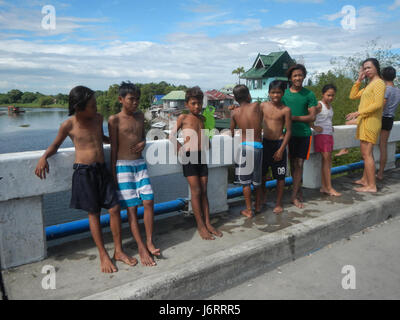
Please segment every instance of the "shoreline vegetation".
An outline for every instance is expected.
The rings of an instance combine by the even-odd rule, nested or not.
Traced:
[[[11,104],[0,104],[0,107],[4,107],[6,108],[11,105],[22,108],[45,108],[50,109],[57,108],[68,109],[68,105],[61,104],[57,104],[45,105],[41,106],[36,103],[13,103]]]

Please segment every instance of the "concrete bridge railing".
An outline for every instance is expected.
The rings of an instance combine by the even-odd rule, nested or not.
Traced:
[[[34,170],[39,159],[44,151],[39,151],[4,154],[0,154],[0,254],[1,268],[5,269],[45,259],[47,252],[47,248],[43,215],[43,195],[46,194],[65,191],[71,189],[72,171],[74,160],[74,148],[60,149],[58,153],[49,159],[50,172],[45,180],[41,180],[34,175]],[[231,137],[221,135],[213,137],[209,154],[209,173],[208,194],[211,214],[228,210],[227,196],[228,178],[228,167],[233,164],[233,153],[234,145]],[[160,176],[182,172],[182,166],[178,163],[168,140],[149,141],[144,152],[149,170],[150,177]],[[313,153],[313,149],[309,160],[305,164],[303,186],[310,188],[320,188],[320,155]],[[359,142],[354,138],[356,126],[337,126],[334,133],[335,149],[355,147],[359,146]],[[396,141],[400,141],[400,122],[395,122],[388,146],[389,151],[387,169],[393,168],[395,164],[395,157]],[[109,159],[109,147],[105,146],[105,158]],[[165,154],[173,156],[160,164]],[[374,155],[379,160],[379,150]],[[190,190],[187,196],[190,200]]]

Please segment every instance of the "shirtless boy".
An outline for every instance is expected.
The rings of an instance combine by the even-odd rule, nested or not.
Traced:
[[[208,146],[205,135],[203,135],[201,131],[204,127],[205,118],[201,114],[204,94],[199,87],[194,87],[187,90],[185,98],[185,107],[189,109],[190,114],[182,114],[178,117],[176,125],[171,132],[170,139],[179,155],[185,154],[188,163],[183,162],[183,173],[189,184],[191,192],[191,202],[199,233],[202,239],[209,240],[215,240],[214,236],[222,237],[222,233],[211,225],[207,193],[208,173],[208,169],[205,158],[205,147]],[[176,136],[181,128],[184,141],[183,146],[178,142]]]
[[[113,177],[118,186],[119,203],[122,209],[127,208],[129,224],[133,235],[137,243],[140,258],[142,265],[149,266],[157,265],[151,255],[160,256],[160,249],[156,249],[153,243],[154,203],[154,196],[151,184],[149,178],[146,163],[141,154],[145,146],[144,118],[144,114],[138,109],[140,97],[140,89],[130,82],[126,83],[122,82],[119,89],[119,101],[122,105],[121,112],[110,117],[108,122],[111,144],[111,160]],[[143,204],[144,210],[144,221],[146,236],[146,245],[141,238],[137,215],[137,207]]]
[[[68,135],[71,139],[75,148],[75,157],[74,172],[72,180],[72,194],[70,207],[87,211],[89,216],[90,229],[95,243],[99,251],[102,272],[109,273],[116,272],[117,268],[111,260],[104,246],[100,223],[100,212],[102,207],[108,209],[110,214],[110,225],[115,246],[114,259],[132,266],[137,265],[137,260],[126,255],[122,250],[121,231],[121,220],[117,194],[113,179],[104,162],[103,142],[109,143],[109,139],[103,134],[103,117],[97,113],[96,99],[93,91],[83,86],[77,86],[70,91],[69,98],[69,118],[61,124],[58,134],[54,141],[39,160],[34,173],[41,179],[45,179],[49,169],[47,159],[55,154]]]
[[[261,108],[264,116],[263,119],[264,124],[263,131],[263,159],[262,172],[263,182],[262,180],[264,199],[266,192],[266,188],[265,184],[266,180],[266,174],[269,167],[271,167],[274,179],[277,179],[277,200],[273,212],[277,214],[281,213],[283,211],[282,200],[284,189],[285,179],[287,164],[287,158],[286,147],[289,142],[291,134],[291,112],[290,108],[282,104],[281,100],[284,94],[286,87],[282,81],[274,80],[269,87],[269,93],[270,101],[261,103]],[[286,134],[282,133],[284,128],[286,128]]]
[[[245,199],[246,209],[241,211],[241,214],[249,218],[253,216],[251,200],[251,183],[255,187],[256,193],[256,198],[255,209],[257,213],[260,212],[261,202],[261,188],[262,176],[261,178],[263,149],[261,134],[262,128],[262,111],[258,102],[251,103],[251,97],[248,88],[244,85],[237,85],[233,90],[235,99],[241,106],[232,110],[230,130],[233,137],[236,126],[240,129],[241,139],[241,147],[239,151],[239,156],[235,162],[235,183],[243,185],[243,192]]]

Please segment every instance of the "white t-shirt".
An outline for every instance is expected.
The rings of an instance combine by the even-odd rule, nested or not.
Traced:
[[[323,134],[332,135],[333,133],[332,119],[333,117],[333,110],[332,106],[328,106],[331,108],[327,108],[327,107],[322,101],[318,101],[321,103],[322,107],[321,112],[316,115],[316,119],[314,123],[314,126],[318,126],[322,128],[324,130],[321,132],[315,132],[316,136],[318,134]]]

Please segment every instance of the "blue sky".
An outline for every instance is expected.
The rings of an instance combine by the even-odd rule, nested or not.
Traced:
[[[0,0],[0,92],[6,92],[13,88],[47,93],[68,92],[74,85],[83,84],[95,89],[106,90],[109,85],[125,80],[136,82],[154,82],[165,81],[176,84],[199,85],[204,89],[219,88],[237,80],[230,72],[238,66],[249,68],[258,53],[287,50],[292,57],[305,63],[308,69],[314,73],[325,71],[332,67],[329,62],[334,56],[347,56],[361,51],[367,42],[376,39],[396,52],[400,52],[400,0],[368,1],[337,0],[269,0],[203,1],[197,0],[175,1],[162,1],[90,0],[80,1]],[[44,5],[53,5],[56,11],[56,30],[44,30],[41,25],[44,15],[41,11]],[[356,29],[344,30],[340,24],[343,19],[342,8],[347,5],[353,6],[356,11]]]

